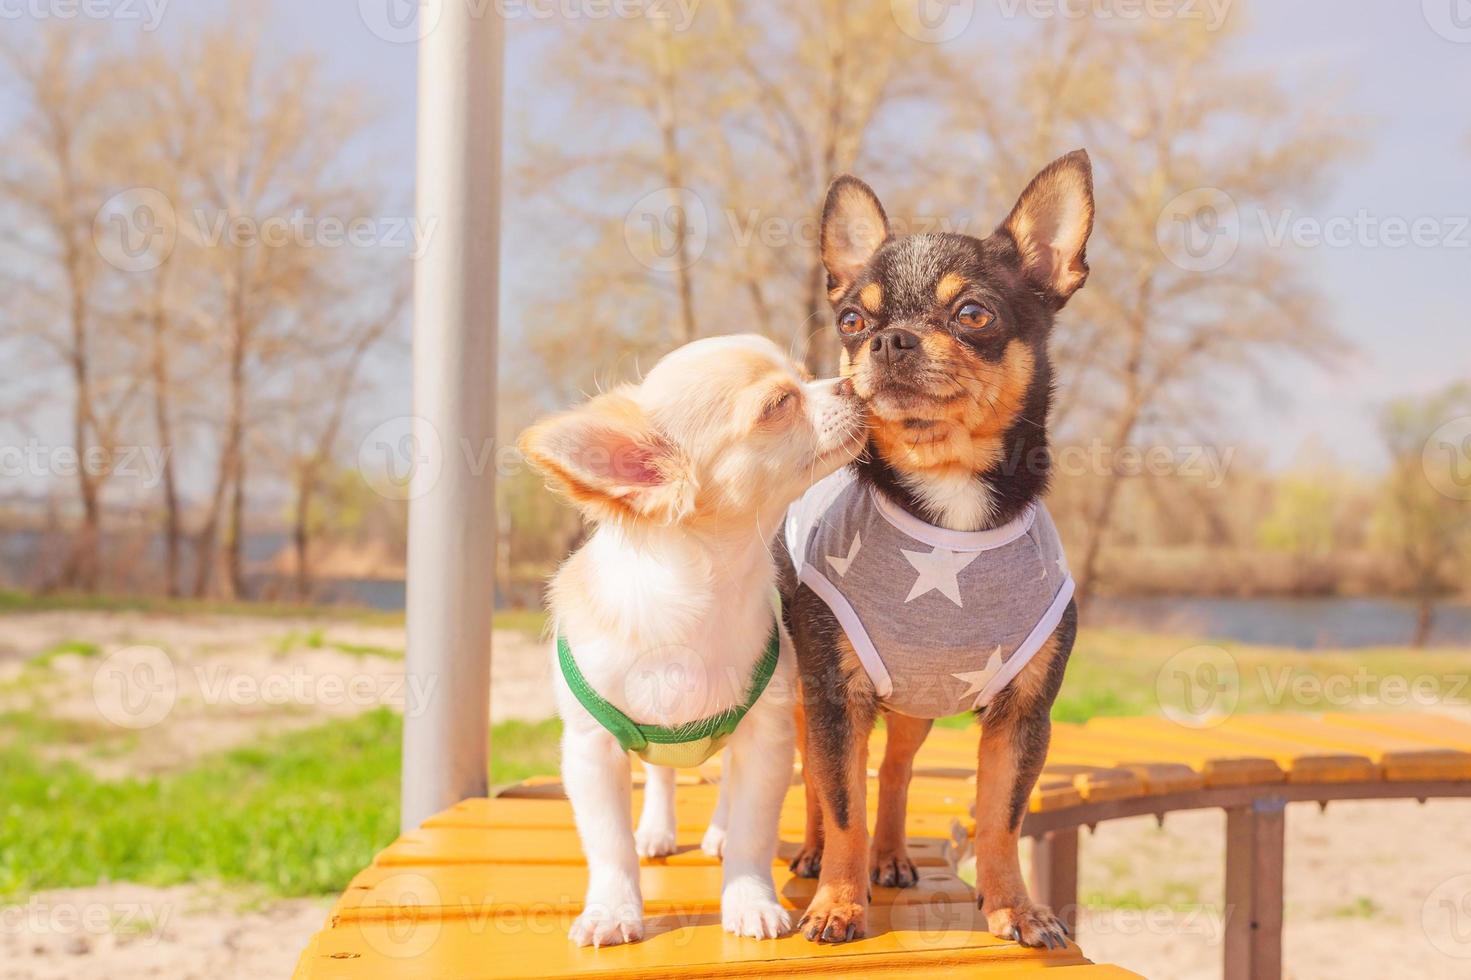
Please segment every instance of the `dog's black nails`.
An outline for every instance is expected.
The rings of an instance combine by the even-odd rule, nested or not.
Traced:
[[[1019,927],[1013,926],[1009,932],[1008,936],[1011,940],[1019,942],[1021,941],[1021,936]]]
[[[844,942],[850,942],[855,938],[857,931],[856,923],[850,923],[846,932]]]

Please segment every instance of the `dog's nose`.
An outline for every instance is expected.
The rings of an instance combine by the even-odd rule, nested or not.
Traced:
[[[920,341],[917,335],[907,330],[894,328],[881,331],[871,340],[871,352],[875,355],[880,355],[889,363],[894,363],[919,347]]]

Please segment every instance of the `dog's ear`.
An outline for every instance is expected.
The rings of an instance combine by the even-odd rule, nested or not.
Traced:
[[[868,185],[856,177],[845,174],[837,177],[829,187],[823,210],[820,235],[821,257],[828,274],[829,299],[834,301],[845,292],[889,235],[887,219],[881,203]]]
[[[1020,255],[1024,273],[1033,286],[1047,295],[1059,310],[1087,279],[1089,269],[1086,258],[1086,245],[1093,226],[1094,206],[1091,162],[1086,150],[1076,150],[1052,162],[1033,179],[1000,229],[1014,241]]]
[[[566,496],[592,520],[615,520],[639,517],[666,524],[675,523],[693,508],[696,485],[690,465],[675,445],[663,435],[625,387],[598,396],[584,405],[541,421],[524,432],[518,444],[525,459],[548,478],[550,487]]]

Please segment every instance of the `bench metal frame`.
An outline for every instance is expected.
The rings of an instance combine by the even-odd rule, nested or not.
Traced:
[[[1023,835],[1033,839],[1032,878],[1037,899],[1051,906],[1076,933],[1078,904],[1079,829],[1110,820],[1149,815],[1162,819],[1169,812],[1220,808],[1226,812],[1224,977],[1228,980],[1278,980],[1282,975],[1283,881],[1286,806],[1291,803],[1361,800],[1471,798],[1471,783],[1457,781],[1361,782],[1259,784],[1201,789],[1083,804],[1047,812],[1030,812],[1023,824]]]

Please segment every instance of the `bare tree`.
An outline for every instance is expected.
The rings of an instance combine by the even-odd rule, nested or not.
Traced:
[[[304,325],[310,334],[323,334],[319,356],[298,358],[294,369],[300,385],[293,385],[294,396],[288,400],[289,414],[298,440],[289,462],[293,483],[292,536],[296,598],[306,600],[312,595],[313,577],[311,564],[316,505],[324,489],[324,481],[336,458],[355,397],[361,394],[362,374],[367,358],[401,324],[409,296],[406,278],[399,274],[400,283],[386,299],[371,304],[371,309],[359,322],[349,322],[334,331],[309,321]]]
[[[106,271],[94,243],[93,226],[111,189],[106,171],[114,111],[129,75],[120,63],[102,50],[93,32],[70,30],[42,30],[33,45],[13,39],[0,46],[0,55],[17,82],[26,108],[17,130],[7,138],[8,153],[0,177],[0,195],[16,214],[9,247],[18,258],[19,272],[12,272],[12,313],[19,329],[51,351],[65,372],[70,392],[70,436],[77,463],[73,468],[81,516],[59,584],[92,592],[99,586],[103,524],[103,492],[118,433],[135,401],[138,386],[118,364],[120,356],[110,335],[98,329],[97,294]]]
[[[1460,384],[1422,399],[1405,399],[1386,405],[1381,414],[1380,433],[1390,460],[1375,530],[1382,546],[1390,553],[1416,602],[1417,614],[1412,643],[1417,649],[1427,645],[1433,632],[1436,600],[1460,586],[1471,541],[1471,502],[1466,491],[1471,485],[1471,439],[1459,429],[1454,439],[1445,435],[1441,427],[1456,420],[1471,418],[1471,385]]]
[[[1238,208],[1244,217],[1303,203],[1349,146],[1333,117],[1300,109],[1266,76],[1233,68],[1228,61],[1230,34],[1182,22],[1165,30],[1118,24],[1078,23],[1042,37],[1020,73],[1004,59],[977,67],[969,90],[983,94],[984,105],[955,110],[980,125],[988,180],[1019,186],[1025,175],[1066,145],[1086,145],[1096,162],[1098,213],[1090,254],[1094,272],[1057,338],[1065,396],[1054,421],[1064,436],[1098,432],[1113,454],[1139,440],[1198,440],[1230,377],[1262,379],[1265,368],[1286,356],[1326,359],[1337,341],[1318,313],[1315,295],[1286,251],[1237,231],[1217,209]],[[1115,461],[1104,467],[1078,566],[1080,602],[1092,594],[1125,472]],[[1209,256],[1191,255],[1169,239],[1178,226],[1212,244],[1226,235],[1223,251]],[[1229,135],[1250,131],[1250,141]]]
[[[333,251],[312,240],[316,221],[370,214],[366,182],[346,169],[342,157],[365,120],[350,95],[323,77],[312,58],[273,59],[254,34],[220,30],[206,35],[183,54],[179,66],[191,104],[184,110],[209,123],[195,160],[194,233],[203,238],[205,262],[218,279],[219,291],[205,306],[210,337],[222,354],[224,393],[215,476],[195,545],[196,564],[193,593],[209,592],[224,529],[222,590],[233,596],[243,593],[247,464],[252,432],[259,420],[251,404],[259,384],[293,349],[297,319],[324,285],[320,270]]]
[[[556,141],[539,142],[519,181],[564,223],[570,217],[595,230],[586,241],[559,241],[560,255],[579,296],[595,295],[620,304],[620,323],[611,326],[622,346],[657,351],[701,333],[755,329],[789,341],[820,372],[836,370],[836,343],[828,322],[825,273],[817,253],[816,216],[832,173],[858,165],[866,136],[882,113],[894,111],[936,77],[941,50],[900,33],[887,0],[823,1],[815,5],[737,4],[723,2],[704,8],[682,31],[657,16],[629,23],[566,26],[547,64],[546,85],[564,88],[579,122],[573,140],[559,124]],[[625,238],[624,209],[660,183],[704,209],[700,229],[683,206],[661,213],[662,262],[653,270],[639,266]],[[886,146],[872,156],[872,170],[901,172],[919,148]],[[543,362],[564,365],[559,338],[538,332],[536,342],[558,352]],[[589,191],[615,207],[611,213],[589,203]],[[579,316],[579,336],[588,342],[592,326]]]

